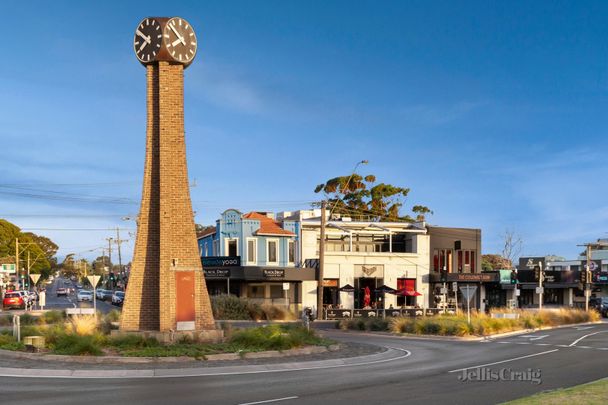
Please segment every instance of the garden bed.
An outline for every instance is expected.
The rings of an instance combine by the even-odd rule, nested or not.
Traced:
[[[242,357],[245,353],[269,351],[282,351],[312,346],[327,347],[335,343],[320,337],[300,325],[275,324],[242,330],[229,328],[224,330],[227,339],[221,343],[200,343],[184,338],[172,344],[162,344],[155,339],[136,335],[126,335],[110,336],[110,331],[120,314],[112,312],[104,316],[78,316],[67,319],[62,316],[50,312],[38,318],[32,317],[22,317],[21,337],[32,336],[44,336],[46,345],[40,352],[62,355],[116,356],[129,357],[185,357],[199,359],[204,359],[210,355],[223,354],[236,354]],[[0,335],[0,349],[19,351],[27,350],[22,342],[17,342],[9,330],[4,330]]]
[[[450,315],[442,315],[416,318],[400,317],[388,319],[356,319],[337,321],[336,327],[345,330],[355,330],[384,331],[403,334],[446,336],[484,336],[501,333],[580,323],[595,322],[600,320],[600,315],[595,311],[586,312],[578,309],[556,309],[537,312],[521,310],[498,310],[494,312],[503,313],[518,313],[518,318],[493,318],[484,313],[472,312],[470,325],[466,314]]]

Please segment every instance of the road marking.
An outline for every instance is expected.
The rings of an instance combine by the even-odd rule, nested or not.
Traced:
[[[529,340],[539,340],[549,336],[550,335],[522,335],[517,337],[524,338],[529,338]]]
[[[600,333],[604,333],[608,332],[608,331],[598,331],[600,332],[596,332],[585,335],[576,340],[568,346],[570,347],[574,346],[579,342],[584,339],[590,336],[595,335]]]
[[[551,344],[545,343],[537,343],[534,345],[541,346],[548,346]]]
[[[586,346],[575,346],[573,347],[587,349],[591,349],[594,347]]]
[[[582,327],[578,326],[580,327],[575,327],[573,328],[580,331],[581,330],[591,329],[595,327],[593,326],[588,326]]]
[[[267,403],[274,402],[283,401],[292,399],[296,399],[299,397],[297,396],[292,396],[288,397],[281,398],[266,400],[253,402],[241,403],[238,405],[250,405]]]
[[[528,345],[532,343],[528,342],[515,342],[515,344],[524,345]]]
[[[496,343],[503,344],[509,344],[512,342],[506,341],[500,341]]]
[[[448,371],[448,373],[451,373],[458,372],[470,369],[485,367],[498,364],[519,360],[532,357],[538,356],[555,352],[559,350],[560,349],[554,349],[547,351],[518,357],[490,363],[474,366]]]

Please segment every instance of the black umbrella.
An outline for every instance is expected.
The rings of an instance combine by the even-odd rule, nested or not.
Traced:
[[[339,287],[339,291],[346,292],[354,292],[355,290],[355,288],[349,284],[346,284],[346,285],[340,288]]]
[[[374,290],[374,292],[379,293],[393,293],[396,291],[395,289],[385,285],[382,285]]]

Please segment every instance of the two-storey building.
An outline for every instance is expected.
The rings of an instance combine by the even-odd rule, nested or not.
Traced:
[[[198,240],[209,295],[216,295],[230,293],[263,304],[284,305],[295,311],[299,310],[302,305],[314,305],[316,283],[314,269],[303,268],[299,246],[299,222],[287,220],[277,221],[271,213],[261,212],[252,212],[244,214],[235,209],[228,209],[222,213],[216,224],[215,228],[200,236]]]

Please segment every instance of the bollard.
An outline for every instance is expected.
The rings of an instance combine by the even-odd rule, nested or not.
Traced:
[[[20,328],[20,316],[18,315],[14,315],[13,318],[13,337],[17,337],[16,338],[19,343],[21,341],[20,336],[21,333]]]

